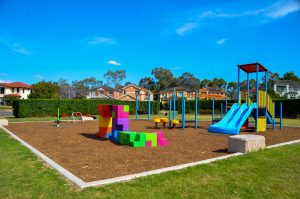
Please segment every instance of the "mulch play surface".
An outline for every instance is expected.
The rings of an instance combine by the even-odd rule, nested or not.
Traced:
[[[95,135],[98,128],[98,121],[90,121],[83,124],[79,123],[75,124],[61,123],[61,127],[57,128],[55,123],[45,122],[11,123],[6,127],[11,131],[22,139],[80,178],[86,181],[91,181],[110,178],[162,168],[170,166],[202,160],[228,154],[227,151],[227,143],[228,135],[213,134],[206,132],[210,122],[199,122],[199,129],[189,127],[184,129],[179,128],[173,129],[159,129],[165,132],[165,136],[169,141],[170,146],[166,147],[140,148],[135,148],[115,144],[109,141],[100,141]],[[260,134],[265,136],[267,145],[271,145],[293,140],[300,139],[300,128],[284,127],[283,130],[268,131]],[[137,131],[153,132],[158,130],[153,128],[154,124],[145,120],[130,120],[130,131]]]

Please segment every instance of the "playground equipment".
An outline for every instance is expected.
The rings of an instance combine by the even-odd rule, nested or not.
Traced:
[[[168,146],[168,142],[164,137],[163,132],[153,132],[149,133],[141,132],[132,132],[128,130],[129,120],[129,105],[98,105],[99,117],[99,132],[95,135],[102,139],[107,138],[114,142],[125,145],[128,145],[134,147],[147,147],[164,146]]]
[[[86,116],[82,116],[84,115],[80,112],[72,112],[71,116],[69,116],[68,120],[68,124],[72,119],[74,124],[77,122],[75,121],[81,121],[83,124],[85,120],[86,121],[94,120],[94,118],[92,117]]]
[[[267,127],[267,124],[272,124],[273,130],[275,127],[275,104],[272,100],[268,93],[268,86],[267,82],[268,76],[268,70],[263,66],[259,63],[254,63],[250,64],[238,65],[238,96],[237,103],[233,104],[231,108],[227,113],[223,119],[219,122],[210,126],[208,129],[209,132],[217,133],[230,134],[239,134],[242,126],[247,122],[249,117],[253,116],[255,120],[255,126],[256,132],[261,131],[266,131]],[[240,69],[247,73],[247,96],[246,103],[241,104],[240,87]],[[256,101],[252,102],[250,98],[249,79],[249,73],[256,73],[256,92],[255,90]],[[265,91],[259,90],[259,80],[258,76],[259,72],[265,72]],[[280,128],[282,128],[282,104],[280,104]]]
[[[60,118],[60,101],[58,97],[57,108],[57,121],[56,119],[57,127],[61,126],[60,125],[60,121],[61,123]]]
[[[218,119],[215,118],[215,100],[216,99],[212,98],[212,124],[213,124],[220,121],[221,119],[222,121],[223,115],[223,103],[220,104],[221,108],[220,106],[220,118]],[[225,106],[225,110],[228,110],[227,109],[227,105]],[[227,101],[226,99],[225,103],[226,105],[227,103]],[[226,97],[227,99],[227,94]],[[226,112],[228,111],[226,111],[224,111]]]

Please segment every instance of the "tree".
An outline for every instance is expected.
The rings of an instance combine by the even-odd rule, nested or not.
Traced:
[[[169,87],[169,85],[173,82],[174,76],[173,78],[173,74],[169,69],[165,69],[162,67],[157,67],[153,69],[151,73],[156,79],[156,84],[157,84],[160,91],[165,89]]]
[[[42,81],[32,85],[33,94],[32,92],[29,96],[29,98],[34,99],[40,98],[41,99],[57,98],[58,96],[59,87],[57,83],[49,81],[50,82]]]
[[[218,80],[218,88],[223,89],[223,90],[226,89],[227,82],[223,79],[221,78],[219,79]]]
[[[179,78],[178,76],[176,83],[177,81],[179,85],[189,89],[192,90],[198,90],[200,87],[200,80],[198,78],[194,77],[194,75],[188,72],[183,73]]]
[[[201,81],[200,86],[201,88],[205,88],[211,85],[211,81],[209,79],[205,79]]]
[[[124,86],[127,86],[134,83],[128,81],[126,82],[125,82]]]
[[[153,91],[157,91],[157,89],[158,89],[154,79],[150,77],[146,77],[142,78],[139,82],[139,86],[140,86],[149,90]]]
[[[108,85],[113,85],[114,88],[116,88],[121,85],[122,81],[126,78],[126,71],[124,70],[118,70],[114,71],[110,70],[108,71],[104,74],[104,78],[106,79]]]
[[[288,72],[283,75],[283,78],[280,79],[285,80],[299,81],[299,79],[297,75],[295,74],[293,73],[295,72]]]
[[[86,89],[94,89],[99,87],[103,85],[103,82],[98,80],[94,77],[88,77],[90,78],[86,78],[82,80],[81,81]]]
[[[229,82],[227,87],[227,91],[229,96],[232,97],[233,95],[237,90],[238,85],[237,82]]]

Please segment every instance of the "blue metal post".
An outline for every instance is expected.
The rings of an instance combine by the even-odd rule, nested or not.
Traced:
[[[259,103],[259,92],[258,88],[259,90],[258,85],[259,87],[258,80],[258,75],[259,67],[257,62],[256,65],[256,102],[258,107]],[[258,132],[258,110],[259,106],[256,111],[256,115],[255,118],[256,116],[256,121],[255,125],[256,129],[256,132]]]
[[[282,129],[282,102],[280,102],[280,129]]]
[[[265,73],[265,90],[266,94],[265,92],[266,102],[265,112],[265,116],[267,119],[268,105],[268,85],[267,84],[268,80],[267,82],[268,78],[267,71]],[[266,119],[266,125],[266,127],[268,123]]]
[[[249,73],[247,73],[247,100],[246,98],[247,101],[246,102],[248,106],[250,106],[249,102],[250,92],[250,88],[249,77]]]
[[[182,128],[185,128],[185,105],[184,92],[182,92]]]
[[[138,95],[136,95],[136,106],[135,109],[136,107],[135,113],[136,111],[136,120],[138,120]]]
[[[174,87],[173,96],[173,106],[174,104],[173,109],[174,109],[173,116],[174,114],[173,118],[176,119],[176,90]]]
[[[274,110],[273,121],[272,125],[273,131],[275,128],[275,124],[276,120],[275,122],[276,118],[276,104],[274,101]]]
[[[214,122],[214,98],[212,98],[212,125]]]
[[[237,100],[238,98],[237,102],[239,105],[240,101],[240,68],[238,64],[238,91],[237,95],[238,93],[238,97]]]
[[[148,121],[150,121],[150,113],[151,115],[150,111],[151,113],[150,107],[151,109],[150,104],[150,91],[148,91]]]
[[[172,101],[170,98],[169,103],[169,127],[173,126],[172,125],[171,122],[172,124]]]
[[[223,114],[223,103],[221,103],[220,117],[222,120]]]
[[[198,90],[196,90],[195,95],[195,128],[198,128]]]
[[[228,104],[227,106],[228,102],[227,103],[228,100],[226,95],[225,102],[225,114],[227,114],[227,108]]]

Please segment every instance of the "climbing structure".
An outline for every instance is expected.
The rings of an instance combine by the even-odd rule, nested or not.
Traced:
[[[256,132],[262,131],[263,133],[267,128],[267,124],[272,124],[274,130],[275,126],[275,104],[272,100],[268,93],[268,71],[265,67],[258,63],[251,64],[238,65],[238,95],[237,103],[233,104],[231,108],[223,119],[219,122],[210,126],[208,129],[209,132],[217,133],[232,134],[239,134],[242,126],[246,127],[248,122],[248,118],[252,115],[255,120],[255,126]],[[247,91],[246,96],[245,103],[242,104],[240,88],[240,72],[241,70],[247,73]],[[251,73],[256,73],[256,78],[255,101],[250,100],[250,93],[249,74]],[[265,72],[264,84],[265,86],[264,91],[259,89],[259,80],[258,76],[259,72]],[[280,129],[282,126],[282,107],[280,104],[280,125]]]
[[[122,145],[128,145],[134,147],[147,147],[164,146],[168,145],[168,141],[164,136],[163,132],[150,132],[152,133],[144,132],[132,132],[128,130],[129,124],[129,105],[98,105],[99,117],[99,132],[95,135],[102,139],[107,138],[114,142],[118,143]]]

